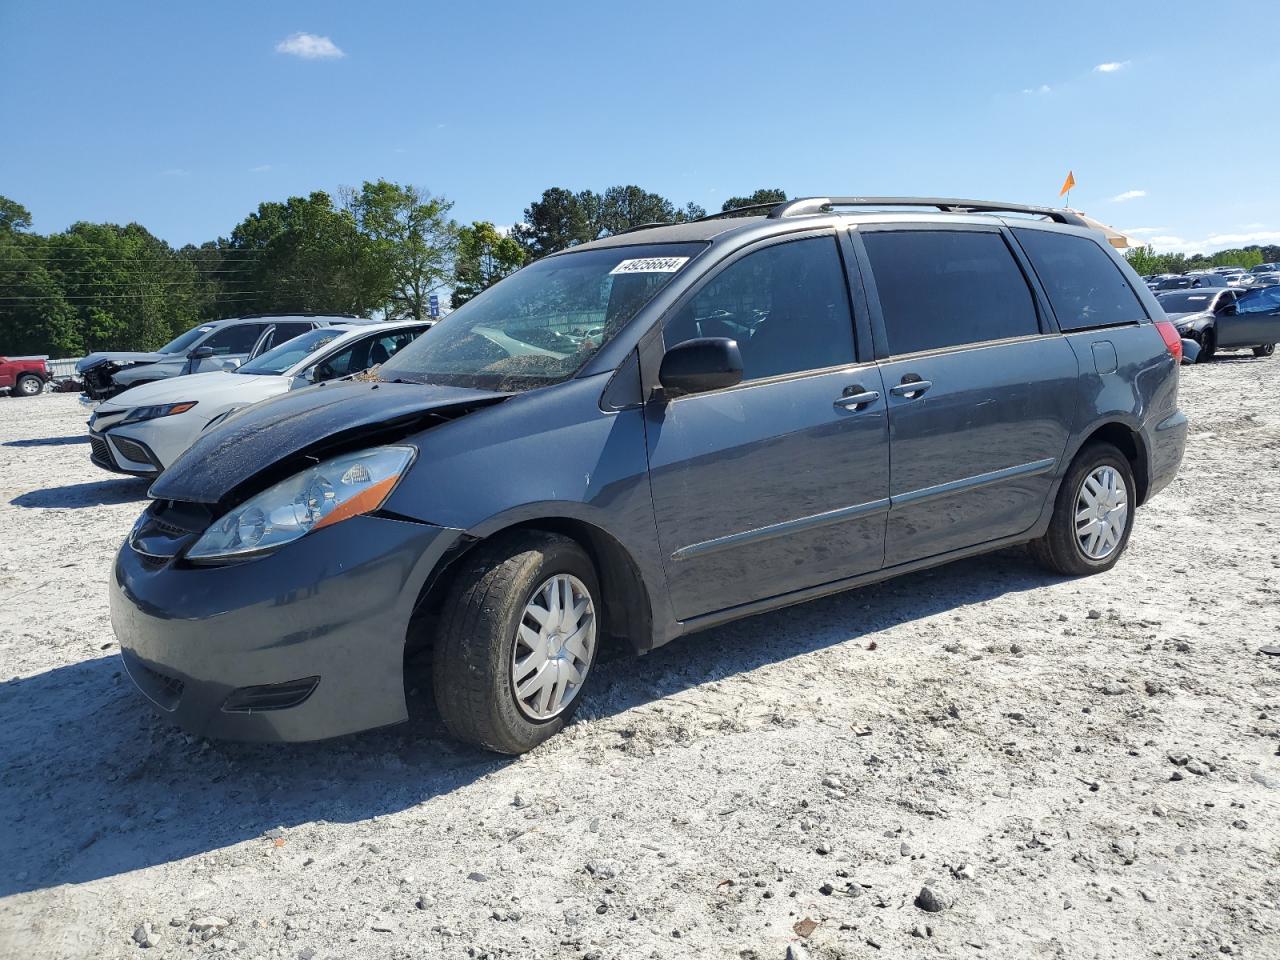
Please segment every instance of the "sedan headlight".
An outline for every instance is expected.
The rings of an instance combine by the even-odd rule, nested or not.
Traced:
[[[121,424],[129,424],[184,413],[192,409],[198,403],[193,401],[158,405],[143,406],[131,409]]]
[[[382,446],[326,460],[287,479],[254,496],[215,522],[186,554],[189,559],[208,561],[246,556],[272,550],[319,529],[380,508],[412,461],[416,452],[411,446]]]

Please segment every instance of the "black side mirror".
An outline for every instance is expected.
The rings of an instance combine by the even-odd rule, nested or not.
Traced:
[[[201,346],[189,352],[188,357],[189,359],[197,361],[209,358],[214,356],[214,349],[209,346]]]
[[[695,338],[675,345],[666,352],[660,365],[659,380],[668,397],[696,393],[737,385],[743,378],[743,366],[738,343],[731,338]]]

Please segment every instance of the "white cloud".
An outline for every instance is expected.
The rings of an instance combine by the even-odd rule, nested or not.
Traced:
[[[1105,73],[1113,73],[1121,70],[1128,66],[1131,61],[1108,62],[1101,63],[1094,67],[1094,72]]]
[[[268,172],[273,169],[273,164],[260,164],[249,169],[249,172],[254,173],[263,173]]]
[[[302,32],[298,32],[279,42],[275,48],[276,52],[297,56],[304,59],[331,59],[344,57],[345,53],[328,37]]]
[[[1150,236],[1143,241],[1149,245],[1158,253],[1210,254],[1224,249],[1235,248],[1251,245],[1261,245],[1280,243],[1280,231],[1259,231],[1251,233],[1212,234],[1203,239],[1191,239],[1171,234]],[[1131,234],[1137,231],[1123,231]]]
[[[1139,227],[1135,228],[1125,228],[1120,231],[1126,235],[1139,236],[1149,234],[1158,234],[1169,229],[1166,227]]]
[[[1032,88],[1024,88],[1021,92],[1025,95],[1042,95],[1050,93],[1052,88],[1047,84],[1041,84],[1040,86]]]
[[[1128,190],[1110,198],[1110,202],[1120,203],[1139,198],[1145,197],[1147,194],[1145,190]]]

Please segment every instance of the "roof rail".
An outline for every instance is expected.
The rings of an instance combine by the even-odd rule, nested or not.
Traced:
[[[944,212],[961,213],[1024,213],[1045,217],[1062,224],[1086,226],[1085,222],[1075,213],[1069,210],[1044,206],[949,198],[923,197],[813,197],[798,199],[775,205],[768,215],[771,220],[827,212],[833,207],[859,206],[876,207],[897,207],[904,206],[933,207]]]
[[[786,201],[770,201],[761,203],[747,205],[709,214],[696,218],[689,222],[701,222],[730,217],[758,210],[772,210],[788,202]]]
[[[705,215],[685,221],[648,222],[633,226],[619,232],[614,236],[652,228],[675,225],[682,222],[687,223],[695,223],[730,217],[752,211],[761,210],[771,210],[779,205],[780,201],[772,201],[763,203],[748,205]]]

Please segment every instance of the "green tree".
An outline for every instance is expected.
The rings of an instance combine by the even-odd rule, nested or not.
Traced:
[[[364,183],[359,191],[347,191],[345,205],[352,215],[360,233],[371,242],[382,269],[390,280],[386,311],[389,316],[425,319],[429,314],[429,296],[451,280],[458,239],[458,226],[448,215],[453,203],[415,187],[380,180]]]
[[[492,223],[481,221],[459,230],[453,289],[451,303],[455,309],[519,268],[525,261],[525,249],[512,237],[499,233]]]
[[[762,204],[771,204],[785,202],[788,198],[784,190],[777,188],[760,188],[748,196],[736,196],[728,198],[722,205],[721,212],[727,212],[738,208]]]
[[[168,245],[139,225],[93,224],[81,222],[46,239],[47,268],[68,304],[73,308],[80,343],[85,350],[143,350],[156,348],[197,322],[195,270]]]
[[[1147,275],[1162,272],[1162,258],[1154,252],[1153,248],[1149,245],[1129,249],[1124,255],[1134,271],[1140,275]]]
[[[64,297],[57,279],[50,273],[45,238],[18,233],[9,226],[0,227],[0,343],[8,355],[41,355],[70,356],[81,352],[82,346],[77,330],[75,313]],[[0,198],[0,207],[5,204],[4,198]]]
[[[393,282],[387,258],[371,237],[361,232],[352,211],[336,209],[329,194],[318,190],[307,197],[291,197],[283,202],[264,202],[234,229],[223,247],[223,270],[237,271],[218,301],[220,310],[230,309],[237,313],[262,312],[320,312],[365,314],[384,305],[392,294]]]
[[[0,195],[0,232],[16,233],[25,231],[30,228],[32,221],[29,211],[19,203]]]
[[[516,225],[512,235],[525,251],[527,260],[537,259],[595,238],[597,234],[594,225],[599,215],[600,197],[588,191],[577,194],[564,188],[557,187],[545,190],[539,200],[534,201],[524,210],[523,223]]]

